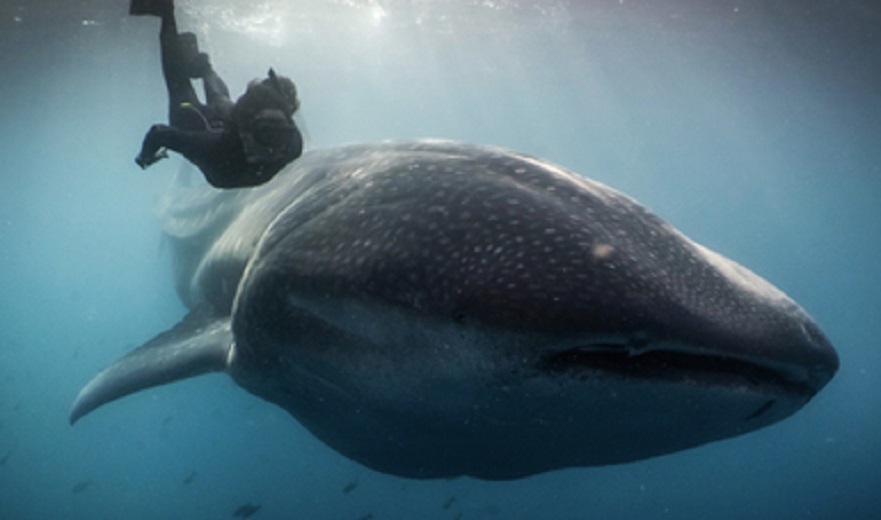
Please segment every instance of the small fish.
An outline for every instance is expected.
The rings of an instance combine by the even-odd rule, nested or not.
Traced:
[[[453,519],[454,520],[461,520],[463,517],[463,512],[460,511]]]
[[[452,505],[456,502],[456,497],[454,496],[449,496],[451,497],[447,498],[443,505],[443,509],[445,510],[449,510]]]
[[[359,516],[359,520],[373,520],[374,516],[372,513],[368,513],[364,515],[360,517]]]
[[[79,494],[89,488],[92,484],[92,480],[82,481],[77,483],[71,488],[71,492],[75,494]]]
[[[250,517],[260,510],[262,506],[249,503],[240,506],[233,512],[233,517],[239,517],[243,519],[246,519]]]
[[[197,471],[193,470],[183,481],[183,484],[187,485],[193,482],[195,479],[197,475]]]
[[[358,487],[359,483],[358,480],[354,480],[350,482],[342,489],[343,493],[347,494],[351,492]]]

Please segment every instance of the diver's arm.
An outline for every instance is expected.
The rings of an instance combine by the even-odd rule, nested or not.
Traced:
[[[169,149],[182,154],[186,158],[198,166],[211,162],[211,156],[218,152],[218,146],[222,145],[220,132],[208,131],[187,131],[166,125],[158,124],[152,126],[145,136],[139,156],[135,159],[137,164],[144,169],[161,159],[165,157],[164,149]]]
[[[145,169],[159,160],[167,157],[163,149],[168,146],[165,142],[172,141],[168,136],[176,130],[171,127],[157,124],[152,126],[144,138],[141,150],[135,161],[142,169]]]

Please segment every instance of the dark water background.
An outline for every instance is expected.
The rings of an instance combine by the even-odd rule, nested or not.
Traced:
[[[79,388],[108,363],[175,323],[184,312],[171,287],[169,263],[150,204],[183,163],[173,159],[142,173],[132,161],[147,126],[165,119],[165,98],[159,70],[156,19],[127,17],[125,0],[3,2],[0,8],[0,519],[224,519],[245,502],[263,505],[254,519],[333,518],[360,519],[549,518],[791,519],[881,518],[881,240],[881,10],[874,2],[800,1],[559,1],[179,0],[179,24],[195,32],[235,94],[270,66],[298,81],[312,147],[391,138],[441,137],[501,145],[545,157],[632,195],[695,239],[745,264],[783,289],[812,313],[839,349],[842,369],[828,387],[800,413],[766,430],[674,455],[622,466],[561,471],[512,482],[491,483],[472,480],[411,481],[370,472],[326,448],[284,412],[242,391],[223,375],[207,376],[137,394],[68,426],[67,411]]]

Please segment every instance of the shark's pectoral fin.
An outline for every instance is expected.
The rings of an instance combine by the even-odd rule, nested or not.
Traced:
[[[106,403],[143,389],[187,378],[208,372],[225,370],[232,341],[229,315],[218,316],[205,307],[199,307],[192,311],[179,323],[169,330],[162,333],[117,361],[100,373],[81,390],[71,410],[70,423],[74,423],[83,416]]]

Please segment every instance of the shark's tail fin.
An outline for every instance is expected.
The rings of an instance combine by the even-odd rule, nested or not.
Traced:
[[[134,392],[209,372],[226,370],[232,339],[229,315],[219,317],[204,306],[194,310],[173,328],[162,333],[117,361],[100,373],[81,390],[72,407],[70,417],[71,424],[102,405]]]

